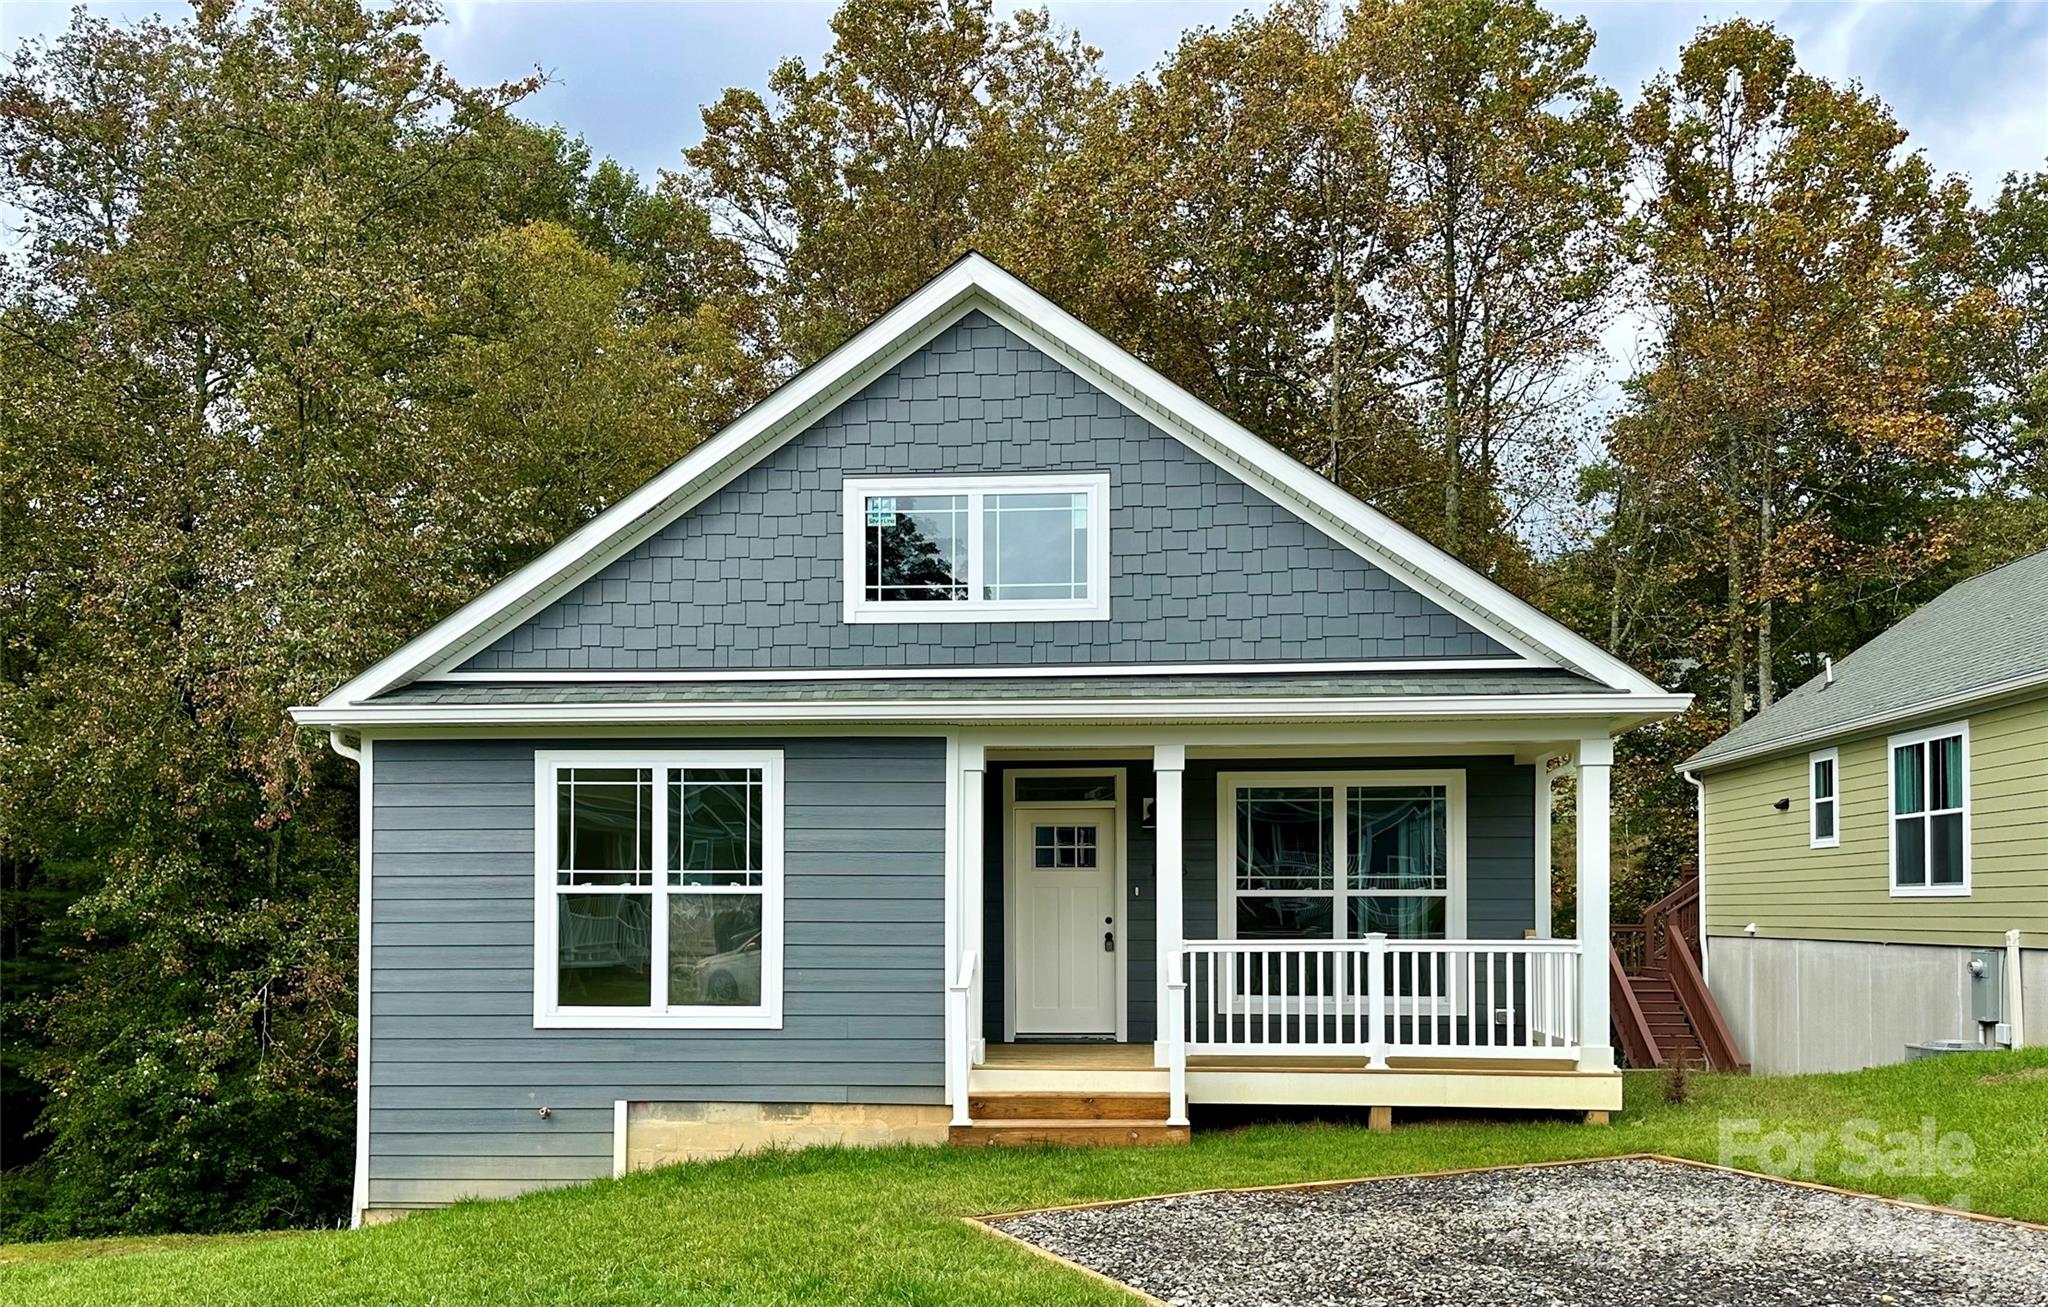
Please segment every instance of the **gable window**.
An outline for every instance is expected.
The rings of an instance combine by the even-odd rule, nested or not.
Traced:
[[[1955,724],[1890,738],[1890,838],[1893,895],[1966,895],[1969,891],[1968,734],[1966,725]]]
[[[1058,475],[953,478],[847,479],[844,490],[844,614],[848,622],[1043,620],[1106,620],[1108,616],[1108,479],[1106,475]]]
[[[1346,940],[1377,933],[1405,939],[1453,939],[1463,931],[1464,779],[1462,772],[1237,774],[1221,777],[1222,847],[1231,852],[1218,903],[1225,937],[1246,940]]]
[[[781,1022],[782,842],[780,754],[773,752],[543,752],[537,756],[535,1020],[537,1027],[780,1028]]]
[[[1838,751],[1832,748],[1813,752],[1809,756],[1809,844],[1813,848],[1837,847],[1839,843],[1837,784],[1839,763]]]

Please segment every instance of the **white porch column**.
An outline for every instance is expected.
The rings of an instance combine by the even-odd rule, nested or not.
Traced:
[[[1577,937],[1581,950],[1580,997],[1580,1070],[1610,1071],[1614,1066],[1610,1021],[1610,864],[1612,739],[1599,737],[1582,739],[1578,744],[1576,836],[1577,888]]]
[[[979,960],[973,976],[966,1036],[971,1061],[978,1063],[985,1059],[984,1004],[988,967],[985,951],[985,785],[986,771],[985,748],[980,742],[961,740],[959,747],[962,792],[961,847],[958,860],[962,879],[961,948],[975,951]]]
[[[1157,1021],[1163,1025],[1170,1013],[1166,986],[1170,960],[1180,951],[1183,935],[1183,784],[1186,750],[1182,743],[1161,743],[1154,746],[1153,763],[1155,786],[1155,911],[1156,919],[1155,980]],[[1155,1030],[1155,1066],[1169,1065],[1167,1031]]]

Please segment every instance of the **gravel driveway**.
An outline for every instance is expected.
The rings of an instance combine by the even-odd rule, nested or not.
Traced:
[[[1990,1223],[1666,1162],[1626,1159],[1557,1167],[1505,1169],[1443,1177],[1392,1178],[1318,1190],[1221,1193],[1145,1200],[1120,1206],[1022,1215],[991,1222],[996,1228],[1177,1305],[1346,1304],[1646,1305],[1825,1304],[2048,1304],[2048,1231]]]

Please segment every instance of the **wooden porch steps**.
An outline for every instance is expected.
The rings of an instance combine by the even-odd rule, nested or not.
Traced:
[[[1614,1040],[1629,1064],[1640,1068],[1676,1065],[1736,1071],[1747,1068],[1711,992],[1707,989],[1691,944],[1698,932],[1698,882],[1688,881],[1646,909],[1641,924],[1617,925],[1614,929],[1616,948],[1610,959]]]
[[[949,1128],[950,1143],[972,1147],[1052,1145],[1071,1146],[1154,1146],[1187,1143],[1189,1127],[1168,1125],[1169,1103],[1165,1094],[1016,1092],[972,1094],[969,1099],[970,1125]]]

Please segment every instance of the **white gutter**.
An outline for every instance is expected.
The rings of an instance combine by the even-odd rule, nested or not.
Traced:
[[[1696,868],[1699,926],[1699,955],[1703,981],[1710,979],[1711,960],[1708,945],[1706,884],[1707,849],[1706,823],[1706,791],[1703,782],[1690,771],[1682,771],[1683,778],[1696,789]]]
[[[1574,694],[1570,695],[1434,696],[1394,697],[1086,700],[1034,699],[877,700],[873,701],[780,700],[681,703],[509,704],[409,704],[402,701],[296,707],[290,714],[302,726],[330,728],[374,725],[659,723],[664,722],[916,722],[920,723],[1186,721],[1326,721],[1336,718],[1545,718],[1561,716],[1665,716],[1684,712],[1693,700],[1691,695]]]
[[[358,737],[358,746],[349,746],[338,729],[329,731],[329,743],[336,753],[357,763],[359,771],[358,1005],[356,1141],[350,1228],[360,1228],[369,1198],[370,1085],[371,871],[372,835],[372,781],[373,749],[370,741]]]

